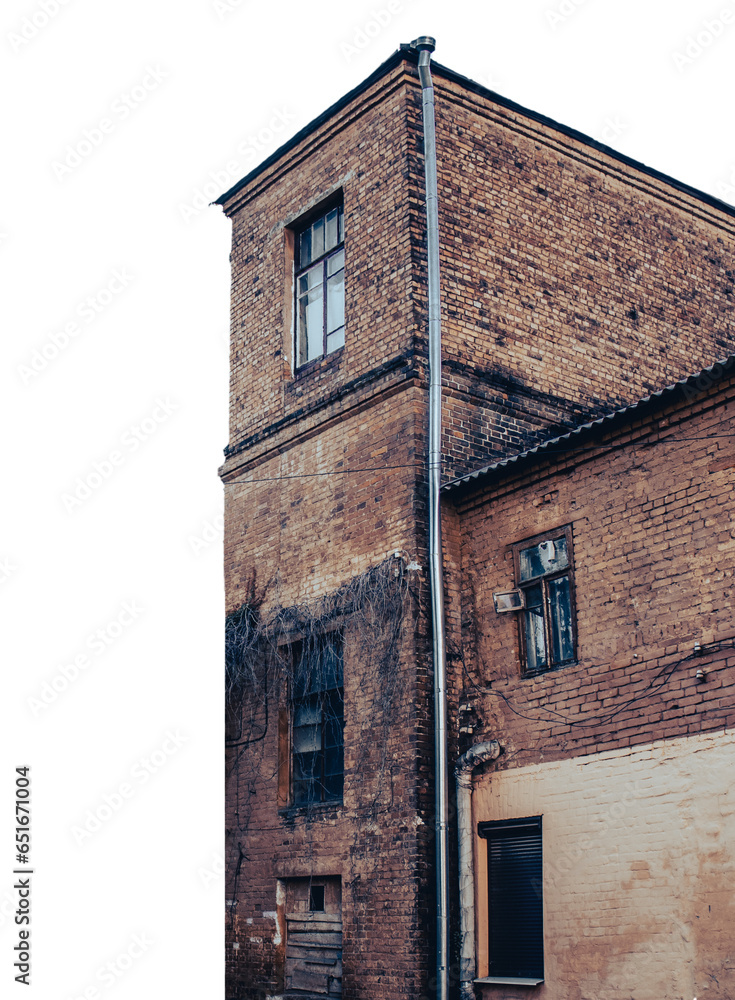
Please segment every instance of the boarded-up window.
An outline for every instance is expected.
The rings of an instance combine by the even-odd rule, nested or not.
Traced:
[[[479,824],[479,834],[487,840],[488,860],[489,961],[489,976],[544,979],[543,962],[542,842],[541,816],[522,819]]]
[[[315,878],[291,879],[286,883],[286,941],[285,990],[307,997],[342,997],[342,940],[341,879],[332,877],[326,878]]]

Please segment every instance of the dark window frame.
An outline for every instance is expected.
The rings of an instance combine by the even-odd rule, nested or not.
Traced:
[[[343,309],[346,313],[346,299],[344,295],[344,274],[346,266],[344,231],[344,204],[342,196],[330,199],[297,221],[292,227],[294,235],[293,264],[293,316],[294,372],[300,374],[317,364],[320,360],[343,349],[346,325],[346,314],[341,327],[328,332],[328,279],[342,272],[343,288]],[[313,268],[321,265],[322,311],[322,352],[312,358],[301,361],[301,339],[299,279]],[[301,261],[302,239],[315,223],[321,219],[325,219],[336,209],[338,210],[337,223],[337,243],[302,266]],[[329,275],[329,262],[340,253],[344,256],[342,268]],[[341,331],[343,342],[329,351],[328,347],[328,338]],[[308,331],[306,341],[308,356]]]
[[[572,664],[577,661],[577,638],[576,594],[572,526],[568,524],[538,534],[516,543],[512,547],[516,587],[523,592],[526,599],[528,590],[540,584],[542,589],[542,600],[545,643],[548,661],[540,667],[529,667],[529,660],[526,633],[526,621],[529,611],[526,607],[519,612],[518,619],[520,657],[523,676],[534,676]],[[554,651],[551,606],[549,594],[549,583],[568,576],[570,596],[570,611],[572,635],[572,656],[558,660],[554,658]],[[523,550],[534,547],[545,541],[556,541],[563,538],[566,542],[568,566],[556,571],[550,571],[527,581],[521,581],[520,555]]]
[[[290,803],[292,807],[305,807],[341,803],[343,799],[344,771],[344,640],[341,630],[333,630],[308,639],[311,649],[307,654],[309,661],[304,660],[304,639],[295,640],[288,645],[292,667],[289,753],[290,769]],[[299,751],[296,747],[296,725],[300,711],[320,717],[318,722],[301,723],[304,729],[319,728],[320,746],[317,750]],[[319,657],[327,645],[337,649],[339,668],[331,685],[323,676],[324,664],[320,661],[317,668],[312,658]],[[312,753],[318,766],[303,772],[299,766]],[[321,680],[310,675],[307,680],[303,674],[304,669],[309,673],[315,669],[323,674]],[[327,770],[331,755],[332,765],[336,759],[339,767],[332,772]],[[310,690],[298,691],[301,686]],[[329,790],[339,786],[337,791]],[[318,789],[318,796],[312,793]]]
[[[508,820],[484,822],[478,824],[478,836],[487,841],[488,958],[489,968],[488,977],[500,980],[513,978],[543,981],[544,977],[543,862],[543,832],[541,815]],[[493,859],[493,842],[514,840],[516,844],[522,839],[527,842],[521,850],[508,851],[505,860],[499,850],[497,859]],[[498,913],[494,916],[494,906],[497,902]]]

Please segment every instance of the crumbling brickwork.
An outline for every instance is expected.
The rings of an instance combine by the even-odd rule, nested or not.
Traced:
[[[509,767],[730,727],[735,719],[735,701],[730,693],[735,679],[735,649],[716,645],[735,641],[733,618],[735,535],[732,522],[733,474],[735,467],[733,381],[730,375],[688,401],[684,387],[633,411],[603,436],[598,432],[492,473],[446,496],[456,495],[450,569],[462,592],[461,612],[455,603],[450,619],[466,658],[470,678],[454,696],[472,704],[478,721],[471,739],[502,738]],[[568,523],[573,528],[577,651],[576,662],[529,677],[522,674],[518,614],[496,614],[492,594],[515,586],[512,545]],[[706,672],[705,680],[696,679],[700,668]],[[695,642],[707,651],[697,655]]]
[[[430,646],[426,613],[426,456],[427,422],[425,215],[420,95],[414,55],[402,51],[219,200],[233,224],[230,435],[221,472],[225,490],[225,569],[228,614],[250,603],[264,621],[282,609],[312,606],[392,558],[408,582],[407,611],[391,670],[380,668],[344,613],[344,793],[342,802],[295,807],[288,777],[292,718],[282,696],[256,699],[231,733],[227,777],[227,996],[233,1000],[262,1000],[284,992],[288,888],[295,879],[321,878],[341,886],[342,993],[347,1000],[431,997],[433,965],[433,730]],[[671,382],[733,350],[733,212],[437,67],[436,82],[442,287],[445,480],[475,469]],[[717,636],[726,569],[708,566],[714,537],[729,552],[720,479],[704,495],[692,470],[684,483],[674,464],[690,445],[679,450],[600,450],[598,462],[550,466],[505,491],[485,485],[446,496],[445,545],[452,708],[451,759],[481,733],[502,730],[507,744],[502,767],[520,753],[524,762],[636,743],[636,719],[630,711],[596,730],[511,718],[496,695],[467,693],[473,684],[523,700],[532,716],[550,699],[566,715],[591,698],[604,709],[643,689],[648,675],[690,645],[695,634]],[[578,583],[593,602],[578,620],[585,666],[520,680],[512,646],[513,616],[496,623],[489,601],[492,589],[510,584],[506,546],[560,520],[574,524]],[[344,206],[346,345],[298,370],[294,355],[294,241],[299,219],[338,198]],[[674,677],[646,719],[661,737],[723,725],[729,710],[716,693],[729,666],[723,653],[705,694],[684,670]],[[636,619],[624,598],[630,572],[642,581],[662,571],[658,551],[676,551],[676,521],[711,579],[712,610],[690,618],[691,574],[665,581],[675,600],[667,611],[660,583],[636,597]],[[459,735],[459,704],[471,701],[477,717],[472,734]],[[707,434],[708,410],[693,403],[688,420]],[[637,642],[646,644],[645,671],[631,660]],[[631,529],[627,542],[618,538],[621,519]],[[709,454],[702,443],[696,473]]]

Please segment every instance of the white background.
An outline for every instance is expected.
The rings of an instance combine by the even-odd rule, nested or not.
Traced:
[[[203,206],[371,72],[401,44],[423,33],[436,36],[438,62],[726,201],[735,201],[735,155],[731,115],[735,45],[735,5],[685,0],[511,0],[500,3],[394,1],[352,6],[343,2],[260,3],[251,0],[46,0],[6,0],[1,11],[2,173],[0,244],[2,332],[2,518],[0,522],[0,602],[2,649],[0,796],[0,993],[65,1000],[75,997],[223,997],[223,808],[221,487],[216,473],[226,441],[229,224],[218,209]],[[30,991],[13,982],[13,786],[15,765],[33,767],[33,977]],[[147,944],[128,955],[136,933]]]

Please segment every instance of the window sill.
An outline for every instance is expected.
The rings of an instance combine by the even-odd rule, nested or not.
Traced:
[[[491,977],[478,978],[474,980],[474,985],[507,985],[536,986],[542,984],[545,979],[527,978],[503,977]]]
[[[335,364],[340,359],[345,349],[344,345],[326,354],[322,354],[294,370],[292,382],[297,383],[302,379],[306,379],[318,371],[327,370]]]
[[[524,670],[521,674],[521,679],[534,679],[550,673],[554,673],[572,666],[577,666],[580,662],[575,659],[534,670]]]
[[[343,807],[343,800],[333,800],[331,801],[321,802],[308,805],[295,805],[279,808],[278,811],[279,816],[285,819],[291,819],[299,817],[313,818],[319,818],[330,813],[335,813]]]

